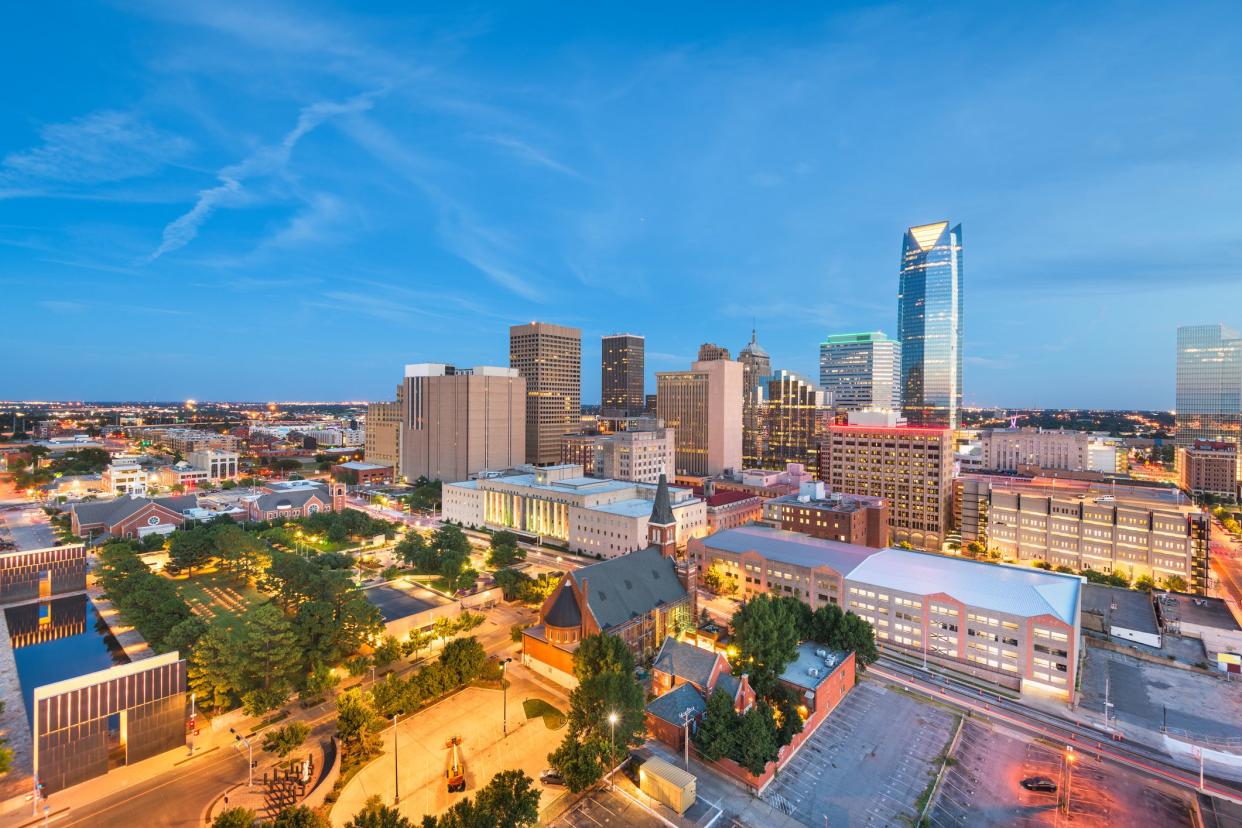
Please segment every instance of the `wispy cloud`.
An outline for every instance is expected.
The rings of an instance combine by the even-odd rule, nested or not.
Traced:
[[[0,183],[34,182],[96,184],[148,175],[189,152],[193,145],[188,139],[153,127],[131,112],[100,111],[68,122],[44,126],[40,131],[43,144],[26,151],[8,154],[0,164]],[[25,194],[20,187],[6,192],[9,197]],[[0,190],[0,197],[5,196],[6,190]]]
[[[575,178],[582,179],[583,177],[578,171],[557,160],[542,150],[516,137],[507,135],[492,134],[481,136],[483,140],[504,149],[514,156],[526,163],[545,168]]]
[[[332,290],[321,293],[318,299],[307,300],[303,304],[307,307],[326,309],[334,311],[345,311],[391,322],[406,322],[418,317],[442,319],[447,317],[412,304],[395,301],[390,295],[378,294],[366,294],[353,291]]]
[[[200,192],[193,208],[165,227],[162,244],[150,255],[148,261],[152,261],[167,253],[183,247],[196,237],[201,226],[217,208],[236,203],[242,199],[246,179],[280,173],[288,164],[293,150],[301,139],[329,119],[370,109],[378,92],[372,91],[341,102],[321,101],[302,108],[296,125],[279,143],[263,147],[241,162],[225,168],[217,173],[218,185]]]
[[[130,314],[172,316],[186,316],[189,312],[181,309],[131,305],[127,304],[123,305],[108,303],[59,300],[41,300],[36,303],[40,308],[59,315],[67,315],[88,312],[106,312],[110,313],[121,312]]]

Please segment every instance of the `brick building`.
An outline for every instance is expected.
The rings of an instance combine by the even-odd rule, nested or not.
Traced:
[[[814,537],[881,549],[889,544],[888,505],[883,498],[827,492],[822,481],[804,485],[799,495],[789,495],[766,501],[763,505],[763,521],[779,528],[803,533]]]
[[[118,538],[140,538],[152,533],[168,534],[183,524],[187,518],[185,512],[198,507],[197,495],[188,494],[179,496],[152,499],[133,496],[118,498],[114,500],[77,503],[70,507],[72,533],[80,537],[109,535]]]

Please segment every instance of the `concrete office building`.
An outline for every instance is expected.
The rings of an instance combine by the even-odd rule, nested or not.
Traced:
[[[758,388],[762,379],[772,374],[770,354],[757,342],[757,332],[752,327],[752,336],[750,342],[740,350],[738,360],[743,366],[743,463],[745,467],[754,468],[762,466],[760,439],[762,428],[760,413],[761,395]]]
[[[214,481],[233,479],[238,476],[240,456],[238,452],[219,449],[203,449],[189,454],[187,459],[191,466],[207,473],[207,480]]]
[[[1023,427],[1024,428],[984,429],[979,434],[982,451],[983,468],[999,471],[1015,471],[1021,466],[1036,466],[1044,469],[1078,471],[1088,469],[1090,464],[1090,435],[1085,432]]]
[[[1182,577],[1192,592],[1205,593],[1209,570],[1210,516],[1193,505],[1177,489],[1070,480],[973,475],[958,478],[954,497],[963,544],[979,541],[1004,556],[1024,561],[1044,561],[1055,566],[1121,573],[1132,580],[1146,574],[1159,583],[1170,576]]]
[[[648,536],[647,523],[658,489],[658,485],[585,477],[581,465],[540,467],[525,466],[473,480],[444,484],[443,518],[469,526],[512,530],[523,534],[547,538],[567,544],[572,551],[609,558],[628,554],[644,547]],[[671,506],[676,525],[676,543],[683,546],[690,537],[707,533],[706,505],[688,489],[668,488]]]
[[[1207,496],[1226,501],[1236,500],[1238,492],[1237,472],[1239,446],[1233,442],[1197,440],[1190,447],[1178,448],[1178,459],[1179,483],[1184,490],[1196,496]]]
[[[702,572],[713,565],[734,583],[743,601],[760,593],[796,597],[814,608],[833,603],[866,619],[874,628],[878,644],[1011,689],[1043,691],[1068,698],[1075,684],[1077,658],[1081,642],[1081,577],[1025,567],[989,564],[956,557],[891,548],[879,550],[762,526],[745,526],[691,541],[687,550]]]
[[[698,361],[723,360],[730,360],[731,358],[729,349],[712,343],[703,343],[700,347],[698,354]]]
[[[676,468],[678,473],[703,476],[715,475],[742,467],[742,441],[743,367],[741,363],[723,359],[695,361],[689,371],[657,373],[657,411],[666,426],[676,431]]]
[[[1220,324],[1183,326],[1177,329],[1176,394],[1176,444],[1178,448],[1191,448],[1197,440],[1223,441],[1237,444],[1242,430],[1242,340],[1237,331]]]
[[[601,435],[593,445],[592,469],[595,476],[620,480],[654,484],[662,474],[672,479],[675,472],[676,434],[674,429],[663,427],[647,431],[621,431],[607,435]]]
[[[449,365],[423,363],[406,366],[402,391],[403,411],[400,441],[401,455],[400,474],[410,481],[420,477],[444,481],[463,480],[486,469],[506,468],[517,464],[525,457],[528,426],[526,417],[527,385],[516,369],[486,366],[462,370]]]
[[[829,492],[822,481],[802,484],[798,494],[781,496],[763,502],[763,520],[777,528],[798,532],[818,538],[874,548],[882,548],[889,545],[889,525],[888,504],[882,498]]]
[[[901,395],[904,415],[912,426],[958,428],[962,403],[963,343],[963,295],[962,228],[947,221],[911,227],[904,234],[898,298],[898,339],[901,344]]]
[[[638,415],[643,411],[645,400],[644,388],[645,382],[645,338],[639,335],[627,334],[615,334],[602,337],[601,346],[601,409],[610,412],[622,412],[628,415]]]
[[[881,498],[888,503],[891,539],[894,543],[905,541],[917,548],[939,551],[945,541],[951,518],[954,449],[951,429],[944,428],[922,428],[906,426],[891,412],[850,412],[848,425],[831,425],[820,449],[820,477],[833,492]]]
[[[761,379],[755,391],[757,422],[755,438],[759,456],[757,465],[761,468],[775,468],[791,463],[801,463],[810,468],[817,468],[819,444],[832,420],[833,413],[830,394],[811,381],[792,372],[783,369]]]
[[[402,387],[398,387],[398,400],[389,402],[376,402],[367,404],[364,449],[364,456],[367,462],[389,466],[396,472],[400,466],[400,438],[402,418]]]
[[[581,329],[539,322],[510,327],[510,367],[516,369],[525,381],[526,405],[525,460],[536,465],[556,464],[559,459],[562,437],[577,432],[581,409]]]
[[[835,409],[847,411],[878,408],[899,410],[901,406],[900,381],[901,357],[900,343],[887,337],[883,332],[859,333],[829,335],[820,346],[820,386],[830,392]]]

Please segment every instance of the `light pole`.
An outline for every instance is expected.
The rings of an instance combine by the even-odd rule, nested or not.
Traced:
[[[611,744],[613,759],[615,761],[616,748],[615,737],[615,726],[618,719],[618,715],[615,711],[609,713],[608,718],[610,726]]]
[[[1065,757],[1066,779],[1065,813],[1068,817],[1070,814],[1070,801],[1072,793],[1072,772],[1076,757],[1073,747],[1067,745]]]
[[[247,738],[236,732],[235,728],[230,728],[230,732],[235,736],[235,747],[240,751],[240,745],[244,745],[248,751],[247,769],[248,771],[248,788],[252,787],[253,775],[253,748],[251,743]]]
[[[399,767],[398,754],[398,734],[397,730],[398,714],[394,713],[393,717],[394,755],[394,806],[399,804],[399,776],[398,771]]]
[[[500,662],[502,673],[502,725],[503,737],[507,737],[507,683],[505,678],[507,670],[507,664],[511,662],[513,658],[506,658]]]

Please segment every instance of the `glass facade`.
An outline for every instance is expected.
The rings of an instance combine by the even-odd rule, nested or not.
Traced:
[[[603,410],[621,412],[630,415],[642,414],[645,403],[644,389],[645,369],[645,337],[628,334],[617,334],[602,337],[601,348],[601,402]]]
[[[758,410],[760,425],[757,435],[760,468],[781,469],[791,462],[804,464],[808,469],[818,469],[818,447],[830,424],[831,414],[827,393],[810,381],[790,371],[782,370],[762,379],[757,390],[759,399]]]
[[[743,364],[743,465],[747,468],[759,467],[762,463],[760,442],[763,425],[760,408],[762,397],[759,388],[761,381],[772,373],[770,356],[757,341],[757,332],[752,327],[752,339],[739,353],[738,361]]]
[[[833,406],[837,409],[849,411],[876,408],[900,409],[900,343],[888,338],[883,332],[831,335],[820,345],[820,386],[831,393]]]
[[[1191,447],[1196,439],[1238,443],[1242,418],[1242,342],[1237,331],[1220,324],[1180,326],[1177,331],[1176,395],[1176,442],[1179,447]]]
[[[901,389],[903,413],[911,426],[958,427],[962,399],[963,272],[961,224],[950,227],[949,221],[908,228],[904,238],[899,282],[898,339],[901,344]]]

